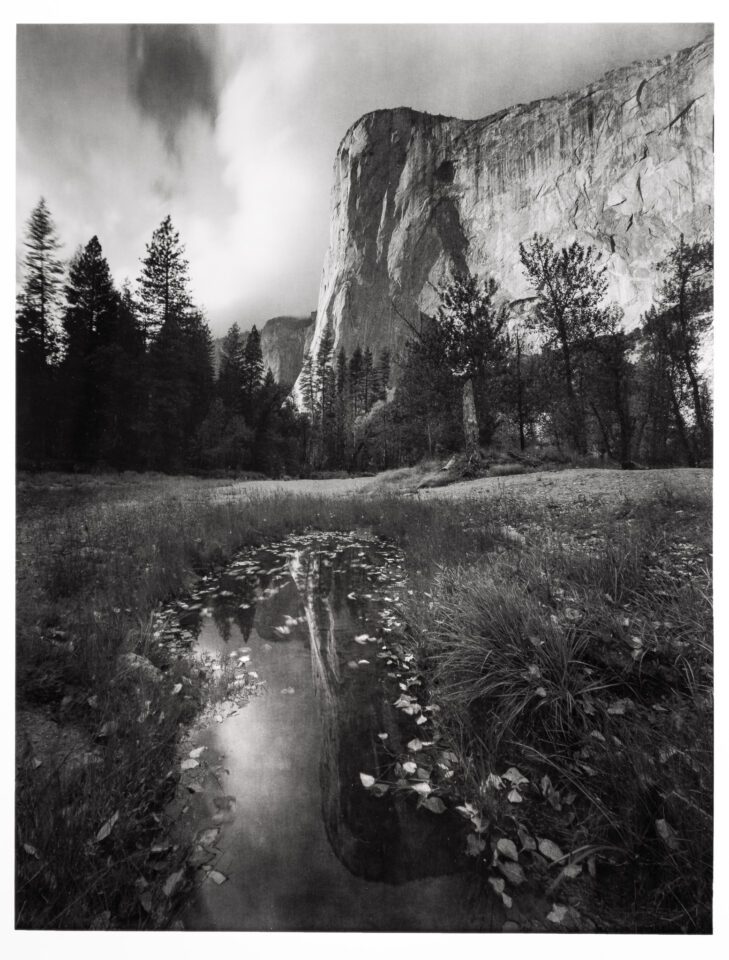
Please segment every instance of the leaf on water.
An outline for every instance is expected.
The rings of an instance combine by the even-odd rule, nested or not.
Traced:
[[[357,636],[354,638],[356,642],[361,644],[366,643],[370,640],[369,635],[365,633]]]
[[[421,714],[415,721],[417,725],[421,725],[426,723],[428,718],[425,715]]]
[[[417,770],[417,766],[415,762],[411,761],[404,762],[402,765],[404,771],[409,774],[415,774]]]
[[[562,875],[569,879],[573,879],[579,876],[582,872],[582,866],[579,864],[569,864],[561,870]]]
[[[559,846],[549,839],[541,838],[538,843],[538,849],[541,854],[551,861],[557,861],[563,859],[564,855]]]
[[[369,661],[365,659],[361,659],[357,662],[359,666],[360,665],[369,665],[370,661]]]
[[[194,749],[189,752],[189,757],[195,759],[199,758],[206,748],[205,746],[201,746]]]
[[[518,854],[517,849],[513,841],[507,838],[500,838],[497,843],[497,851],[501,854],[514,862],[518,862]]]
[[[119,818],[119,811],[116,811],[101,827],[97,833],[96,838],[96,842],[101,842],[109,836],[114,826],[117,822]]]
[[[492,876],[488,878],[488,881],[491,886],[496,894],[500,895],[504,893],[505,887],[505,879],[498,877]]]
[[[228,877],[219,871],[215,870],[210,870],[207,874],[208,878],[218,885],[225,883]]]
[[[432,788],[429,783],[420,781],[411,785],[411,789],[417,793],[423,796],[428,796],[432,792]]]
[[[514,863],[510,861],[499,861],[498,867],[505,877],[512,883],[517,886],[524,882],[526,878],[524,873],[521,867],[518,863]]]
[[[365,773],[360,773],[359,775],[363,786],[367,789],[369,789],[373,787],[376,781],[375,777]]]
[[[515,767],[511,767],[502,775],[502,779],[509,781],[513,786],[517,786],[521,784],[528,784],[528,779]]]
[[[196,838],[196,842],[200,845],[206,847],[210,847],[214,845],[220,833],[220,827],[215,827],[213,828],[207,828],[200,831]]]
[[[423,800],[421,805],[433,813],[438,814],[444,813],[446,809],[444,802],[439,797],[428,797],[427,799]]]
[[[388,733],[378,733],[377,735],[380,740],[384,741],[384,740],[388,739],[389,735]]]
[[[214,717],[215,722],[220,723],[222,723],[224,718],[220,714],[216,714]]]
[[[424,744],[417,737],[407,743],[407,749],[413,752],[418,752],[423,749]]]
[[[295,693],[295,689],[292,687],[288,687],[281,690],[281,694],[286,695],[291,695]]]
[[[521,795],[517,789],[513,789],[508,793],[507,799],[512,803],[520,803],[524,800]]]
[[[551,910],[546,919],[551,922],[557,924],[563,923],[568,911],[568,907],[560,904],[553,904],[552,910]]]
[[[195,759],[187,759],[181,762],[181,770],[185,771],[188,770],[193,769],[199,766],[199,761]]]
[[[482,853],[486,847],[486,842],[480,837],[474,834],[469,834],[467,838],[466,849],[466,853],[468,856],[475,857]]]
[[[166,897],[171,897],[180,885],[184,876],[184,868],[171,874],[167,879],[163,887],[163,892]]]
[[[375,783],[371,789],[371,793],[375,796],[379,798],[385,795],[389,790],[389,785],[382,783]]]
[[[348,667],[352,669],[357,669],[358,665],[356,661],[352,660],[347,663]]]
[[[36,859],[40,859],[40,855],[37,849],[31,844],[27,843],[23,843],[23,848],[26,853]]]
[[[172,695],[177,695],[182,689],[182,684],[180,683],[176,683],[178,684],[175,684],[172,690]]]

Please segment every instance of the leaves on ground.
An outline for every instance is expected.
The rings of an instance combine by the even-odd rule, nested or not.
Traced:
[[[111,833],[113,828],[119,819],[119,811],[116,811],[100,828],[96,835],[96,842],[101,842],[107,838]]]

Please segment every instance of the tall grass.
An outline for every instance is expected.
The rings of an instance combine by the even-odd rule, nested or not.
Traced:
[[[708,568],[682,565],[687,543],[709,554],[709,505],[705,496],[665,493],[648,501],[563,506],[506,496],[480,501],[419,501],[384,486],[360,497],[248,493],[227,482],[133,478],[106,488],[103,482],[73,483],[58,477],[51,490],[39,483],[27,485],[19,502],[19,582],[17,602],[19,702],[37,706],[93,735],[106,721],[116,721],[116,734],[98,747],[101,759],[73,777],[20,760],[17,791],[18,923],[24,926],[87,927],[109,914],[118,927],[163,926],[165,903],[139,899],[150,872],[149,841],[161,831],[157,815],[172,784],[167,777],[180,725],[191,718],[202,696],[191,663],[166,661],[164,651],[149,642],[149,618],[156,605],[188,591],[199,574],[226,563],[237,551],[305,530],[370,530],[398,543],[405,552],[413,597],[405,612],[430,690],[441,706],[444,727],[461,757],[466,789],[477,795],[487,773],[517,763],[537,780],[548,772],[560,790],[576,793],[582,835],[593,844],[620,849],[642,896],[640,910],[616,896],[634,929],[705,929],[711,869],[711,742],[711,658]],[[113,679],[118,655],[142,651],[171,681],[148,697],[161,722],[140,721],[138,696]],[[549,811],[549,830],[569,848],[576,835],[576,821]],[[656,834],[655,821],[666,819],[679,839],[669,847]],[[98,827],[120,813],[109,838],[97,844]],[[174,681],[186,678],[185,698],[169,696]],[[633,704],[624,715],[609,712],[619,699]],[[65,643],[50,642],[59,630]]]

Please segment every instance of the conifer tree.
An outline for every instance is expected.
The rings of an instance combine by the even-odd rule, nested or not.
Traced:
[[[258,391],[261,387],[264,377],[264,369],[262,351],[259,331],[254,324],[246,339],[243,355],[242,372],[242,383],[243,411],[246,418],[249,422],[253,422],[255,410],[255,403]]]
[[[223,404],[224,409],[229,412],[242,412],[243,401],[245,362],[245,342],[237,323],[233,323],[222,342],[220,365],[217,386],[217,392]]]
[[[42,197],[27,221],[25,245],[26,253],[23,262],[23,285],[17,301],[16,314],[17,392],[17,442],[19,455],[37,462],[51,453],[51,441],[56,406],[52,392],[54,385],[53,365],[57,349],[57,335],[56,322],[63,266],[57,254],[60,244],[46,201]]]
[[[142,262],[142,269],[139,279],[139,310],[148,339],[157,334],[167,320],[174,316],[179,320],[191,305],[189,290],[188,262],[184,257],[185,250],[178,233],[174,228],[169,214],[154,232]]]

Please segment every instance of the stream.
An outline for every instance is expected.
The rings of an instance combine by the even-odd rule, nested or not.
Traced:
[[[201,878],[180,919],[186,930],[409,931],[493,930],[490,900],[466,850],[464,821],[438,798],[453,777],[455,757],[438,746],[437,708],[418,704],[420,682],[411,666],[412,657],[398,643],[398,608],[407,591],[400,555],[384,541],[356,534],[310,534],[244,554],[221,574],[205,578],[197,592],[174,608],[176,641],[189,644],[219,674],[221,694],[185,743],[178,796],[169,811],[196,841],[190,861]]]

